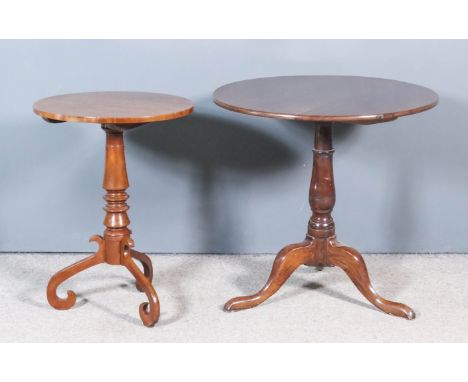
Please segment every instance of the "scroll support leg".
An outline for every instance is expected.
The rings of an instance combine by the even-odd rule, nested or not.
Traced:
[[[123,264],[135,278],[137,283],[146,295],[149,302],[147,302],[140,304],[139,311],[140,317],[146,327],[151,327],[155,325],[159,319],[160,313],[160,306],[158,297],[154,288],[151,282],[138,267],[133,260],[130,249],[133,245],[133,241],[130,239],[124,239],[122,243],[122,251],[123,255],[122,258]]]
[[[47,287],[47,299],[50,305],[56,309],[61,310],[65,310],[70,308],[76,303],[76,294],[70,290],[67,291],[67,298],[64,299],[57,296],[57,289],[59,285],[76,274],[93,266],[104,262],[104,249],[102,236],[95,236],[91,237],[90,241],[94,241],[98,243],[99,247],[96,253],[62,270],[56,273],[50,280]]]
[[[144,275],[148,280],[151,284],[152,283],[153,277],[153,268],[151,260],[148,255],[145,254],[134,250],[132,248],[131,253],[131,257],[137,260],[141,263],[143,267]],[[141,285],[137,282],[136,285],[137,290],[141,292],[145,292]]]

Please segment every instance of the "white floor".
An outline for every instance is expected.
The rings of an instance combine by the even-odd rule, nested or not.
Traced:
[[[155,286],[161,302],[161,319],[154,328],[143,327],[139,319],[137,306],[145,300],[145,295],[136,291],[131,277],[123,267],[103,265],[88,270],[67,281],[60,291],[64,296],[67,289],[73,289],[78,295],[77,305],[69,311],[58,311],[48,306],[45,296],[45,287],[51,275],[56,271],[84,257],[86,255],[0,254],[0,342],[468,342],[468,255],[365,255],[373,285],[382,296],[405,303],[413,308],[418,316],[413,322],[381,313],[363,298],[339,268],[326,268],[322,271],[305,267],[300,268],[276,295],[259,307],[241,312],[227,313],[222,310],[223,303],[231,297],[256,291],[262,286],[268,277],[273,259],[273,255],[152,255],[155,272]]]

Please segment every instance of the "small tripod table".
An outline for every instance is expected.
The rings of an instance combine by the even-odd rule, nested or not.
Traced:
[[[231,299],[225,305],[225,310],[230,311],[251,308],[262,303],[274,294],[300,265],[315,266],[337,266],[342,268],[363,295],[378,308],[387,313],[409,319],[415,318],[415,314],[411,308],[400,303],[387,300],[378,295],[371,284],[363,258],[358,251],[337,241],[335,234],[335,225],[331,215],[335,202],[335,191],[332,164],[333,149],[332,142],[332,125],[341,123],[370,124],[391,121],[399,117],[421,112],[436,106],[439,97],[430,89],[398,81],[375,78],[344,76],[286,76],[282,77],[261,78],[237,82],[220,87],[214,92],[213,99],[216,104],[231,111],[265,117],[315,122],[315,144],[313,150],[313,165],[309,196],[312,213],[304,241],[284,247],[276,256],[270,276],[264,287],[256,294]]]
[[[95,235],[89,240],[98,243],[98,249],[96,253],[58,272],[51,278],[47,287],[47,298],[50,305],[57,309],[63,310],[71,308],[76,302],[75,292],[68,290],[66,299],[58,297],[56,292],[59,285],[74,275],[92,266],[102,263],[125,266],[136,279],[136,286],[138,290],[145,293],[149,302],[140,304],[139,313],[145,326],[151,327],[158,321],[160,312],[158,297],[152,283],[153,272],[151,260],[148,256],[133,249],[134,244],[128,226],[130,222],[127,214],[128,206],[126,202],[129,197],[125,190],[129,187],[124,151],[123,132],[147,123],[179,118],[190,114],[193,109],[192,102],[184,98],[163,94],[139,92],[92,92],[56,96],[40,100],[34,104],[34,112],[48,122],[54,123],[67,122],[99,123],[106,134],[106,151],[103,187],[106,191],[105,200],[106,200],[104,224],[106,228],[103,236]],[[143,264],[143,273],[135,263],[135,259]]]

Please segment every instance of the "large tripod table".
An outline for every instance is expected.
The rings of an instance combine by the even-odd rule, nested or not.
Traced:
[[[371,124],[391,121],[401,117],[425,111],[435,106],[439,100],[437,94],[427,88],[403,82],[376,78],[348,76],[285,76],[247,80],[224,85],[214,92],[213,99],[216,104],[231,111],[257,116],[315,122],[315,143],[313,149],[313,165],[309,196],[309,200],[312,212],[305,239],[301,242],[285,246],[276,256],[270,276],[263,288],[255,294],[233,298],[225,304],[225,310],[232,311],[255,307],[271,297],[286,281],[297,268],[302,265],[322,267],[327,266],[337,266],[342,268],[363,295],[376,307],[387,313],[409,319],[415,319],[415,312],[409,307],[400,303],[386,300],[377,293],[371,284],[366,266],[362,256],[357,250],[339,242],[335,235],[335,225],[331,214],[335,203],[335,190],[333,174],[332,159],[334,151],[332,143],[332,127],[347,128],[346,124]]]

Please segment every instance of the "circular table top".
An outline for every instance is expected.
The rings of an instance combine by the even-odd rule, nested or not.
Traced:
[[[193,110],[193,105],[191,101],[181,97],[158,93],[142,92],[113,92],[94,92],[60,95],[42,99],[36,102],[33,107],[34,112],[44,118],[53,121],[58,121],[119,124],[134,124],[175,119],[190,114]]]
[[[216,104],[224,108],[241,113],[267,117],[311,121],[359,123],[373,123],[391,120],[403,116],[417,113],[434,107],[438,102],[438,97],[436,93],[428,88],[399,81],[376,78],[352,76],[283,76],[252,79],[231,83],[218,88],[213,95],[213,99]]]

